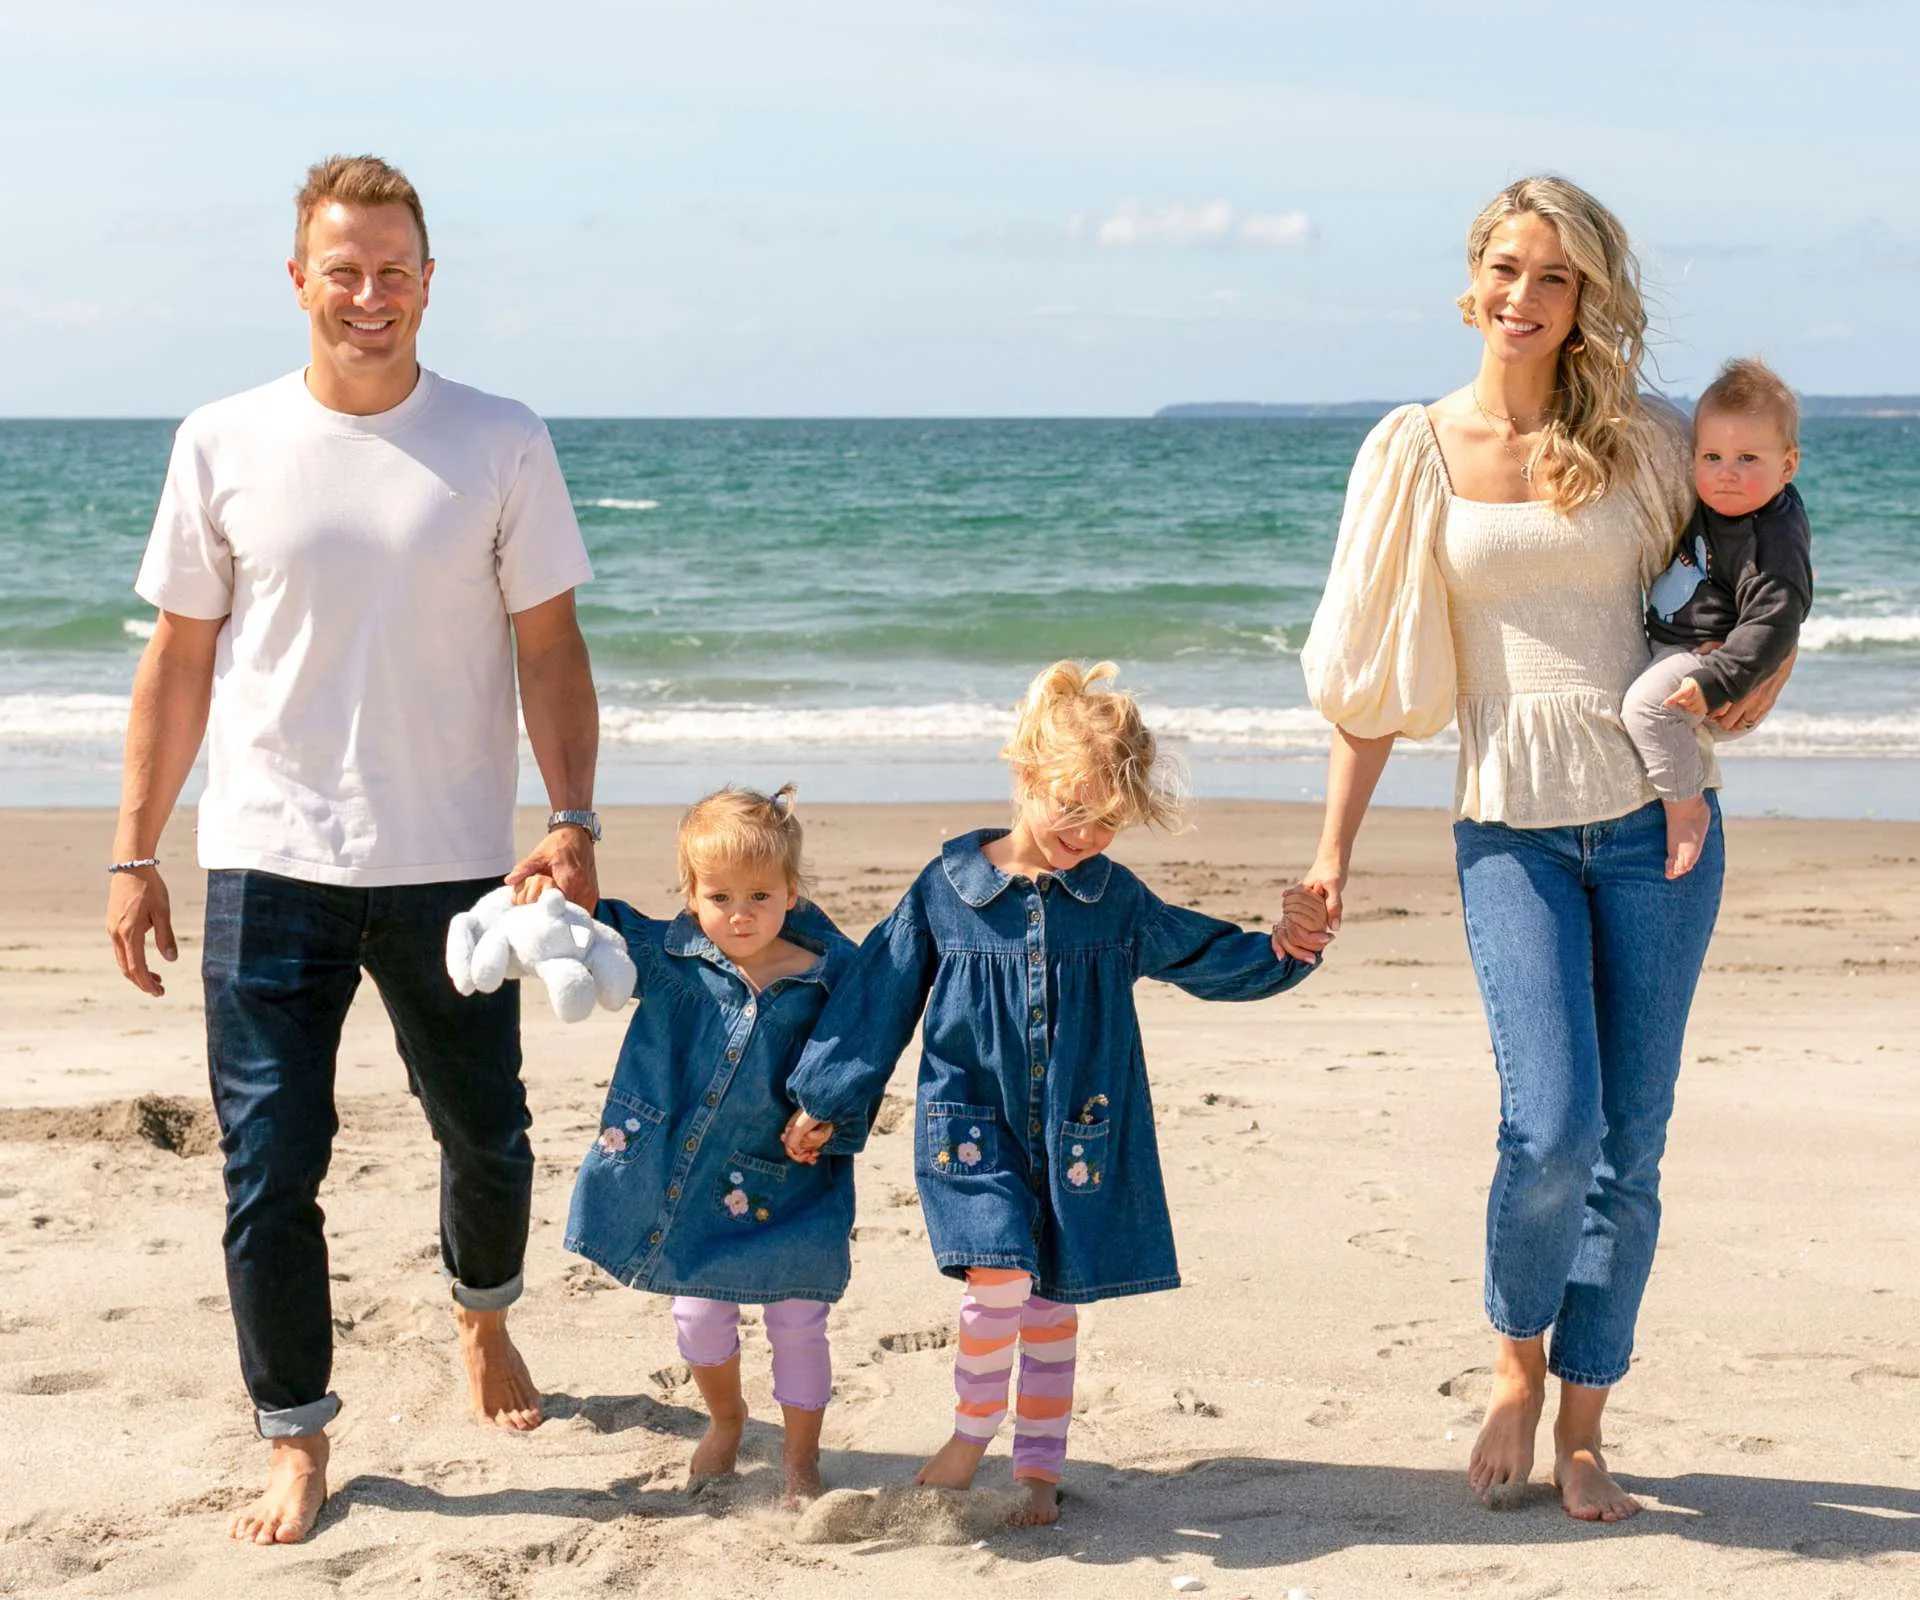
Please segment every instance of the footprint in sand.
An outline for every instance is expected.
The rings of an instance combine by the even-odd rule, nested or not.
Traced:
[[[690,1366],[684,1363],[676,1363],[660,1368],[649,1374],[649,1380],[657,1389],[670,1392],[692,1383],[692,1375]]]
[[[10,1392],[24,1396],[57,1396],[93,1390],[104,1386],[105,1380],[100,1374],[82,1371],[62,1371],[31,1375],[11,1385]]]
[[[896,1333],[883,1336],[878,1342],[874,1358],[879,1360],[885,1355],[903,1355],[949,1348],[953,1343],[954,1331],[950,1326],[933,1329]]]
[[[1492,1368],[1479,1366],[1466,1369],[1441,1383],[1438,1387],[1439,1394],[1473,1405],[1483,1406],[1490,1397],[1492,1384]]]
[[[1379,1229],[1360,1232],[1350,1237],[1347,1242],[1350,1246],[1371,1253],[1402,1259],[1415,1259],[1411,1236],[1402,1229]]]
[[[1383,1205],[1395,1202],[1402,1198],[1402,1192],[1392,1183],[1379,1180],[1366,1180],[1347,1192],[1344,1198],[1351,1203],[1362,1203],[1372,1205]]]
[[[1182,1414],[1205,1418],[1217,1418],[1223,1415],[1222,1409],[1217,1405],[1202,1398],[1191,1387],[1181,1387],[1173,1396],[1175,1409]]]
[[[1915,1393],[1915,1385],[1920,1383],[1920,1368],[1897,1367],[1888,1365],[1872,1365],[1850,1374],[1851,1381],[1856,1385],[1870,1390],[1901,1393],[1910,1396]]]
[[[1326,1399],[1305,1419],[1308,1425],[1318,1428],[1326,1428],[1338,1426],[1350,1420],[1354,1411],[1353,1403],[1343,1398],[1331,1397]]]

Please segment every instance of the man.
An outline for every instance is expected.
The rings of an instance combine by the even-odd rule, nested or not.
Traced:
[[[549,436],[527,408],[444,380],[417,364],[415,346],[434,270],[419,195],[393,166],[365,156],[316,164],[298,195],[291,279],[311,332],[305,370],[194,412],[180,427],[137,591],[160,612],[134,681],[107,925],[123,973],[151,996],[165,991],[145,952],[148,934],[168,962],[178,955],[158,856],[161,833],[206,733],[208,776],[199,808],[199,861],[209,872],[204,970],[211,1084],[226,1157],[226,1267],[244,1377],[272,1457],[266,1491],[233,1519],[231,1537],[266,1545],[304,1539],[325,1501],[332,1347],[326,1247],[316,1198],[337,1126],[332,1088],[340,1030],[363,969],[373,977],[441,1153],[441,1253],[476,1416],[515,1430],[539,1425],[539,1395],[505,1330],[507,1307],[519,1295],[533,1171],[519,1043],[517,986],[461,1000],[442,969],[447,920],[501,880],[547,871],[575,903],[595,904],[597,704],[571,591],[592,575]],[[515,667],[526,727],[554,809],[546,839],[516,866],[510,825],[516,780]]]

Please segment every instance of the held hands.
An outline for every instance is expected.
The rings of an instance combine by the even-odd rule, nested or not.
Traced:
[[[1341,905],[1340,894],[1345,875],[1314,873],[1301,883],[1289,887],[1283,894],[1282,917],[1273,929],[1272,938],[1275,956],[1316,963],[1339,929]]]
[[[1682,679],[1678,688],[1662,702],[1666,708],[1678,709],[1695,716],[1706,717],[1709,713],[1709,707],[1704,693],[1696,680],[1690,676]]]
[[[118,966],[127,980],[147,995],[160,998],[165,992],[164,981],[147,965],[146,938],[151,931],[158,956],[170,963],[177,960],[178,948],[171,924],[169,891],[156,867],[142,867],[110,874],[106,924]]]
[[[803,1110],[795,1110],[782,1133],[782,1142],[789,1159],[798,1164],[811,1165],[817,1163],[822,1148],[833,1135],[834,1124],[819,1122]]]
[[[537,874],[549,879],[568,901],[591,912],[599,903],[595,849],[592,837],[585,829],[571,824],[566,824],[552,830],[506,875],[505,884],[518,890],[525,881]],[[516,903],[531,903],[516,896]]]

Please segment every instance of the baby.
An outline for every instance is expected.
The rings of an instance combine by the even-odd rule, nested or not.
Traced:
[[[1748,693],[1789,660],[1811,603],[1810,531],[1805,509],[1791,481],[1799,465],[1797,400],[1781,379],[1756,359],[1729,361],[1698,400],[1694,420],[1694,476],[1698,502],[1673,562],[1650,587],[1646,627],[1655,658],[1626,694],[1624,720],[1667,815],[1667,878],[1678,878],[1694,868],[1710,823],[1704,791],[1705,765],[1696,733],[1705,718]]]

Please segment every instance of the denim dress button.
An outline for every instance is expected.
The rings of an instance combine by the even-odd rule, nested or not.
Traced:
[[[688,1138],[685,1142],[683,1147],[686,1152],[692,1153],[696,1152],[698,1148],[698,1140],[695,1138]]]
[[[669,1186],[667,1192],[667,1196],[670,1201],[677,1201],[681,1193],[681,1186],[676,1183]]]
[[[1044,1008],[1039,1005],[1033,1005],[1030,1010],[1030,1019],[1034,1021],[1039,1021],[1043,1019],[1044,1015]]]

